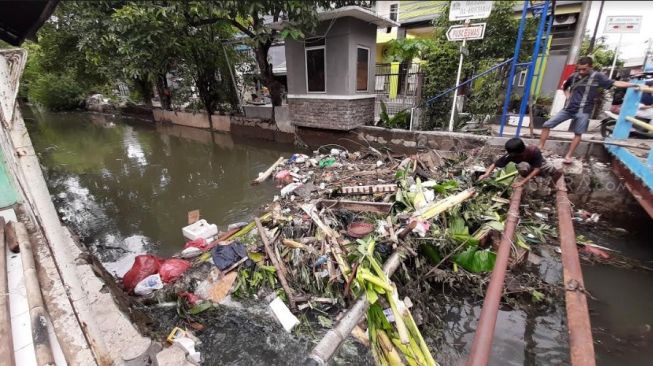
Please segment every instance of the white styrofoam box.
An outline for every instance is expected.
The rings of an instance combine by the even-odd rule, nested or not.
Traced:
[[[282,300],[277,296],[269,305],[272,311],[275,316],[279,321],[285,330],[290,333],[295,326],[299,324],[299,320],[295,317]]]
[[[206,220],[202,219],[192,224],[182,228],[182,233],[184,237],[190,240],[194,240],[201,237],[208,240],[218,234],[218,230],[217,225],[213,224],[208,224]]]

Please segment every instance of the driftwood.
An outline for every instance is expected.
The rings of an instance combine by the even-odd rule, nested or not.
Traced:
[[[260,236],[262,240],[267,254],[276,270],[277,275],[282,286],[288,298],[290,305],[291,310],[297,310],[296,303],[292,290],[288,284],[284,274],[281,269],[281,267],[277,260],[276,256],[266,235],[265,230],[259,218],[255,218],[255,222]]]
[[[259,174],[259,177],[255,179],[252,183],[253,184],[258,184],[264,181],[268,178],[269,178],[276,168],[286,160],[282,157],[281,157],[264,172]]]

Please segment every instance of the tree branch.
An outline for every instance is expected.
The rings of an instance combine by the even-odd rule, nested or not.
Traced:
[[[219,17],[214,17],[216,18],[211,18],[200,20],[193,22],[188,23],[192,26],[200,26],[212,24],[219,22],[225,22],[230,24],[237,28],[251,38],[255,38],[257,36],[253,32],[246,27],[235,20],[227,18]]]

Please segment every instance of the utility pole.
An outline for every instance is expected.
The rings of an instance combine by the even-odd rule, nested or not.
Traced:
[[[587,24],[592,3],[591,1],[583,1],[578,18],[574,36],[568,54],[565,67],[560,77],[558,89],[555,94],[551,109],[551,113],[552,115],[560,111],[564,106],[565,98],[562,86],[564,82],[574,71],[577,60],[578,60],[583,38]]]
[[[592,54],[595,45],[596,37],[598,29],[602,14],[602,12],[604,5],[604,0],[601,0],[598,16],[595,25],[592,38],[591,39],[588,51],[589,54]]]
[[[612,78],[616,64],[616,63],[620,49],[623,35],[623,33],[620,33],[619,38],[619,40],[614,52],[614,55],[612,64],[609,75],[609,79],[613,79]]]

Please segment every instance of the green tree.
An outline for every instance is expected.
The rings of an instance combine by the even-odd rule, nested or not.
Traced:
[[[390,40],[387,44],[385,62],[409,62],[416,58],[424,59],[428,53],[432,53],[435,47],[432,39],[412,38],[405,38],[401,39],[396,39]]]
[[[603,68],[611,66],[616,52],[605,43],[605,37],[599,37],[596,41],[594,48],[591,54],[589,52],[590,37],[588,33],[585,33],[581,47],[581,55],[591,56],[593,59],[593,65],[595,69],[599,70]],[[621,68],[624,63],[622,59],[617,56],[616,68]]]

